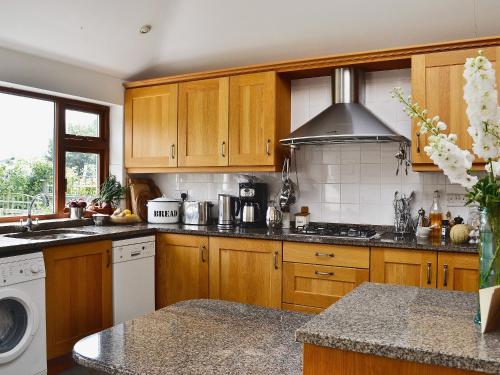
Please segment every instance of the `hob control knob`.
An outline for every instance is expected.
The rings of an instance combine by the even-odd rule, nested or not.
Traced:
[[[39,272],[40,270],[38,266],[39,265],[32,265],[30,268],[31,273],[35,274]]]

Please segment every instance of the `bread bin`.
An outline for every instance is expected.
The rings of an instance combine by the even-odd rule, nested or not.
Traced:
[[[152,200],[149,200],[147,204],[148,210],[147,214],[149,223],[161,224],[165,224],[178,223],[180,218],[180,212],[181,202],[176,199],[164,197],[160,197]]]
[[[182,223],[188,225],[207,225],[211,223],[211,207],[213,207],[213,203],[206,201],[182,201],[181,219]]]

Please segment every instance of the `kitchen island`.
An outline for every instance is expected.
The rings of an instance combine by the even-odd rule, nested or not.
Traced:
[[[277,310],[229,302],[212,300],[191,300],[178,303],[139,318],[118,325],[80,340],[74,347],[73,356],[76,362],[81,365],[111,374],[251,374],[302,374],[302,345],[294,341],[295,330],[311,319],[311,315]]]
[[[477,294],[372,283],[364,283],[322,313],[312,319],[296,332],[297,341],[304,343],[304,374],[319,374],[334,373],[340,375],[395,373],[414,374],[466,374],[487,373],[500,374],[500,332],[481,334],[480,329],[473,321],[477,306]]]

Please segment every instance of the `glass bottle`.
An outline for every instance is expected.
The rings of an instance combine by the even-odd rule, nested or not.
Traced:
[[[429,217],[431,229],[431,237],[436,238],[441,238],[442,220],[442,210],[439,201],[439,192],[436,190],[434,193],[433,201],[429,213]]]

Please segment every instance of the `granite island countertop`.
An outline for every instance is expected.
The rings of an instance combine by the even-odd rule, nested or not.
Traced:
[[[191,300],[178,303],[87,337],[81,340],[74,346],[73,357],[78,364],[110,374],[146,374],[150,375],[187,374],[257,374],[261,375],[302,374],[302,344],[295,342],[294,331],[310,319],[311,315],[216,300]]]
[[[266,228],[243,228],[237,227],[231,230],[221,230],[216,225],[202,226],[175,224],[150,224],[142,223],[133,225],[93,226],[79,226],[70,228],[74,230],[80,230],[93,233],[82,237],[41,241],[33,241],[28,239],[12,238],[0,234],[0,257],[20,254],[40,249],[44,247],[109,239],[120,239],[143,235],[153,235],[157,233],[170,233],[226,237],[263,239],[270,240],[341,245],[380,247],[390,247],[408,249],[468,253],[477,253],[477,245],[463,244],[454,244],[449,241],[440,241],[434,242],[428,239],[418,239],[414,236],[398,237],[389,231],[383,234],[380,239],[357,239],[329,237],[325,236],[297,234],[288,229],[281,229],[270,231]]]
[[[500,374],[500,332],[481,334],[480,329],[473,321],[477,305],[477,294],[372,283],[364,283],[323,312],[310,320],[296,332],[296,338],[300,342],[338,349],[448,367],[496,374]]]

